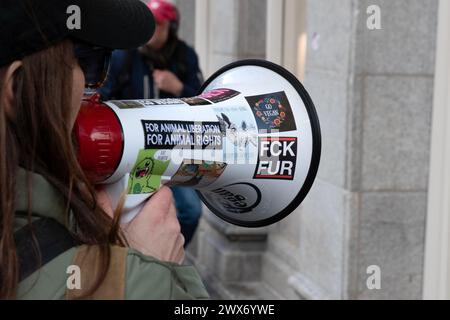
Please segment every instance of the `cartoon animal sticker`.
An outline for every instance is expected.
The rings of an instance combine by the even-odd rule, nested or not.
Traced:
[[[135,165],[130,174],[128,186],[128,194],[143,194],[152,193],[158,190],[161,185],[161,179],[170,164],[170,160],[166,161],[162,161],[156,158],[155,156],[158,150],[141,150]]]

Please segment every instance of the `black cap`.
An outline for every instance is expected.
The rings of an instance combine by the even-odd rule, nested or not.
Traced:
[[[129,49],[138,47],[148,42],[154,33],[155,23],[153,16],[149,8],[139,0],[0,0],[0,67],[18,59],[39,51],[70,37],[98,46],[114,49]]]

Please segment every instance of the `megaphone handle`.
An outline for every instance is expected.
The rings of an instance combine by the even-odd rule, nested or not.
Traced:
[[[151,195],[149,197],[147,194],[147,198],[143,199],[143,201],[135,207],[123,209],[122,214],[121,220],[121,224],[126,224],[132,221],[141,211],[145,205],[146,202],[150,199]]]

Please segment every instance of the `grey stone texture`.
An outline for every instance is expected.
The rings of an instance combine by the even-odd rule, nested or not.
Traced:
[[[413,190],[426,190],[428,181],[428,166],[430,150],[431,118],[431,106],[433,99],[433,78],[426,76],[388,76],[367,76],[364,80],[364,89],[365,103],[363,113],[363,132],[361,189],[369,191],[376,190],[402,190],[406,191]]]
[[[360,279],[357,298],[368,299],[419,299],[422,294],[423,266],[424,250],[425,219],[427,196],[425,192],[372,192],[361,194],[361,213],[359,226],[360,238],[359,236],[360,251],[358,257],[359,276]],[[368,290],[364,280],[368,277],[366,270],[370,265],[378,265],[381,269],[381,290]]]
[[[358,58],[354,69],[360,74],[391,74],[414,75],[433,75],[435,66],[435,52],[436,41],[438,0],[433,0],[363,0],[357,1],[359,13],[362,17],[358,22],[357,39],[357,51]],[[382,29],[375,32],[367,29],[365,15],[367,7],[374,4],[381,8],[381,25]]]
[[[316,104],[321,120],[324,139],[323,159],[318,181],[302,208],[302,217],[316,216],[317,221],[302,221],[300,248],[305,247],[309,255],[300,256],[299,274],[318,286],[328,297],[348,299],[420,299],[422,295],[423,259],[431,124],[435,43],[437,24],[437,1],[431,1],[424,7],[421,1],[343,1],[338,8],[328,0],[308,1],[308,33],[310,37],[305,84]],[[369,30],[366,25],[367,17],[366,8],[374,3],[381,8],[382,30]],[[379,265],[382,273],[382,290],[367,289],[367,266]],[[333,15],[325,8],[333,8]],[[331,230],[323,229],[329,224]],[[334,220],[329,217],[334,212]],[[332,33],[336,38],[330,39]]]
[[[209,68],[210,73],[236,60],[252,58],[265,58],[265,53],[266,3],[264,0],[224,0],[218,1],[214,0],[209,2],[210,20],[210,28],[211,26],[210,39]]]
[[[173,0],[174,4],[176,4],[180,12],[180,17],[181,15],[179,34],[180,38],[187,42],[189,45],[194,46],[195,44],[195,22],[196,0]]]
[[[334,72],[310,69],[307,63],[307,68],[304,85],[313,99],[320,120],[322,133],[322,157],[318,175],[320,178],[332,183],[337,186],[344,187],[347,182],[346,177],[347,155],[347,141],[348,129],[346,125],[348,120],[348,100],[347,83],[343,80],[346,75]],[[308,57],[314,54],[312,51]]]

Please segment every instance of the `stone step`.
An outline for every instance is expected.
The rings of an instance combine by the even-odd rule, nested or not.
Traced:
[[[212,300],[279,300],[283,298],[279,295],[268,285],[262,282],[223,282],[213,274],[204,266],[195,262],[192,257],[187,252],[187,259],[188,263],[194,265],[199,272]]]
[[[255,282],[253,283],[231,283],[223,285],[220,285],[219,290],[217,290],[218,296],[221,297],[221,300],[280,300],[284,299],[280,296],[271,288],[266,284],[262,282]]]

